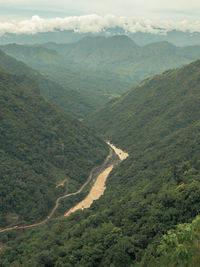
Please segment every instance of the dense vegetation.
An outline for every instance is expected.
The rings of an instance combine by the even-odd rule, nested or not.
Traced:
[[[91,169],[97,164],[103,161],[108,151],[107,147],[102,140],[80,122],[74,118],[57,109],[39,95],[37,83],[25,76],[12,75],[1,68],[0,75],[0,108],[1,112],[0,117],[0,192],[1,192],[0,199],[1,203],[0,207],[1,227],[11,224],[15,224],[39,221],[46,216],[55,204],[55,199],[65,191],[65,187],[56,187],[57,183],[67,178],[69,182],[69,191],[78,189],[79,187],[87,178]]]
[[[199,251],[200,249],[199,241],[200,237],[200,218],[198,215],[191,223],[181,224],[177,226],[176,230],[170,230],[167,234],[163,236],[161,243],[158,248],[158,253],[159,257],[155,257],[154,259],[151,259],[151,266],[188,266],[190,267],[199,265],[200,259]]]
[[[111,102],[101,109],[97,111],[88,118],[88,123],[109,138],[115,143],[119,144],[130,152],[134,152],[134,159],[137,155],[146,154],[144,148],[151,154],[151,149],[155,150],[162,160],[162,153],[167,153],[167,157],[176,155],[180,157],[179,149],[189,151],[186,149],[194,150],[194,145],[189,145],[196,141],[198,146],[199,142],[197,137],[199,128],[199,111],[198,107],[199,101],[199,75],[200,61],[198,61],[179,69],[167,71],[161,75],[154,76],[142,82],[121,97]],[[185,140],[185,145],[183,146],[180,140]],[[173,142],[177,143],[175,148]],[[159,150],[161,146],[163,151]],[[167,142],[167,146],[163,145]],[[192,138],[193,134],[195,138]]]
[[[161,245],[162,250],[158,250],[158,256],[162,251],[165,259],[156,257],[157,252],[155,247],[159,245],[159,239],[162,233],[171,227],[179,221],[186,221],[195,216],[199,206],[200,180],[200,166],[197,162],[194,164],[187,162],[188,171],[182,166],[179,170],[179,175],[184,169],[183,182],[178,187],[171,176],[171,185],[160,182],[161,188],[155,188],[155,184],[149,183],[150,188],[140,185],[129,190],[121,183],[110,181],[112,190],[107,191],[105,199],[101,199],[100,203],[95,203],[92,209],[77,212],[68,218],[54,220],[44,226],[23,232],[14,232],[1,234],[0,241],[2,245],[9,240],[6,247],[0,253],[0,263],[3,266],[10,266],[10,264],[24,266],[120,266],[137,266],[135,261],[140,261],[144,250],[147,247],[145,255],[138,266],[150,266],[151,261],[153,266],[166,266],[157,264],[160,262],[172,262],[165,254],[168,245],[173,245],[164,241]],[[167,256],[173,255],[175,243],[174,247],[170,250]],[[174,259],[179,260],[178,254],[175,254]],[[194,248],[188,247],[189,252]],[[199,236],[194,236],[197,240]],[[123,191],[121,194],[119,190]]]
[[[96,106],[88,101],[88,98],[84,96],[81,92],[73,89],[70,84],[64,87],[55,82],[51,78],[55,75],[51,72],[51,77],[47,78],[34,69],[30,67],[22,62],[18,61],[12,57],[9,56],[0,50],[0,66],[5,68],[11,73],[19,75],[25,75],[37,82],[40,93],[53,104],[61,108],[65,111],[79,118],[82,118],[96,109]],[[52,58],[52,51],[49,56],[52,63],[54,58],[55,60],[55,56],[54,52]],[[42,51],[46,49],[42,49],[41,53],[40,48],[38,57],[41,58]],[[33,54],[33,58],[35,58],[35,54],[39,50],[35,49]],[[48,50],[43,56],[46,57]],[[31,54],[30,54],[28,58],[31,58]]]
[[[199,252],[200,248],[199,242],[200,236],[200,217],[199,215],[190,223],[179,224],[176,228],[167,232],[162,238],[160,243],[157,248],[155,255],[147,259],[144,259],[143,263],[137,266],[144,266],[145,264],[150,267],[156,266],[157,267],[161,266],[166,267],[170,266],[173,267],[177,266],[186,267],[193,267],[199,266],[200,258]],[[186,185],[181,184],[178,188],[178,190],[184,190]]]
[[[200,113],[199,105],[200,101],[200,60],[185,67],[164,73],[148,79],[92,116],[88,122],[101,132],[106,137],[129,152],[130,157],[116,167],[108,179],[106,192],[102,198],[95,202],[91,209],[77,212],[68,218],[58,219],[37,229],[27,230],[22,233],[5,233],[1,235],[1,241],[6,247],[1,250],[0,263],[4,266],[128,266],[147,266],[150,262],[162,260],[157,257],[157,248],[160,243],[162,235],[179,224],[189,222],[199,213],[200,197]]]

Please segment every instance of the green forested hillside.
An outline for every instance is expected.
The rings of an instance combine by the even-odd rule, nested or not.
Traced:
[[[77,212],[68,218],[58,219],[40,228],[26,231],[22,234],[17,233],[1,235],[1,241],[6,247],[1,250],[0,263],[4,266],[9,266],[9,264],[27,266],[143,266],[148,266],[149,262],[159,259],[154,259],[163,234],[180,223],[190,222],[199,213],[200,199],[200,111],[199,107],[200,101],[200,61],[196,61],[190,65],[149,78],[118,99],[114,101],[94,114],[88,122],[104,135],[108,139],[129,152],[129,157],[113,170],[107,182],[107,188],[103,197],[94,203],[91,209]]]
[[[135,151],[135,146],[138,146],[138,142],[141,142],[141,146],[145,146],[149,149],[153,146],[159,146],[162,142],[175,140],[175,136],[183,136],[183,130],[191,131],[191,124],[198,128],[198,119],[199,113],[198,109],[199,99],[199,75],[200,61],[195,62],[182,68],[168,71],[160,75],[154,76],[142,82],[137,86],[132,89],[116,100],[111,102],[101,109],[89,117],[89,124],[103,133],[114,142],[119,143],[122,147],[131,151]],[[144,149],[140,151],[144,154]],[[186,141],[189,143],[191,138]]]
[[[50,72],[49,79],[39,73],[39,72],[25,64],[21,61],[19,61],[12,57],[6,54],[0,50],[0,66],[5,68],[11,73],[19,75],[25,75],[29,77],[33,80],[38,84],[38,88],[41,94],[53,104],[59,107],[65,111],[79,118],[83,118],[84,117],[95,110],[96,106],[90,99],[81,92],[77,90],[73,90],[73,85],[65,81],[67,83],[63,86],[56,82],[52,81],[54,76],[55,68],[54,72]],[[30,49],[24,49],[25,53],[22,59],[19,53],[19,60],[26,58],[30,62],[31,59],[35,61],[41,60],[41,55],[44,49],[40,50],[40,49],[33,49],[33,51],[28,47]],[[49,58],[49,62],[51,58],[51,63],[56,61],[52,58],[50,53]],[[13,45],[14,51],[21,46]],[[46,58],[47,51],[42,57]],[[56,57],[56,52],[52,55]],[[32,53],[28,54],[29,51],[32,51]],[[18,49],[17,52],[20,52]],[[48,68],[51,70],[51,67]],[[40,53],[38,54],[38,50]]]
[[[64,180],[66,176],[69,181],[69,190],[76,190],[87,178],[91,169],[97,164],[103,161],[108,151],[107,147],[101,139],[77,120],[61,111],[53,106],[37,93],[38,89],[37,84],[25,76],[12,75],[1,68],[0,73],[0,168],[0,199],[1,203],[0,208],[0,227],[6,226],[10,224],[15,224],[39,221],[46,216],[55,204],[55,199],[65,191],[65,187],[56,187],[57,183]]]

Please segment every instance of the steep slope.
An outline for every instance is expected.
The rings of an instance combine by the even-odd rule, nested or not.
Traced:
[[[150,257],[156,254],[156,248],[163,234],[180,223],[188,222],[199,213],[200,197],[200,111],[199,107],[200,101],[200,60],[187,66],[155,76],[144,81],[117,100],[112,102],[104,108],[94,114],[88,122],[113,142],[129,152],[129,157],[122,163],[115,168],[108,179],[107,186],[104,196],[93,205],[91,209],[77,212],[68,218],[58,219],[50,224],[34,230],[26,231],[23,236],[16,233],[16,239],[7,243],[7,247],[1,251],[0,264],[11,264],[63,266],[136,266],[140,262],[142,266],[148,266]],[[10,236],[4,235],[0,240],[5,242]]]
[[[96,211],[96,217],[106,210],[106,203],[109,203],[109,209],[110,215],[108,220],[112,220],[115,226],[119,227],[127,241],[131,242],[129,249],[134,246],[134,253],[138,261],[142,258],[140,252],[149,246],[148,254],[153,250],[152,243],[156,241],[162,233],[176,224],[188,221],[199,213],[198,206],[200,202],[199,194],[200,184],[199,167],[200,151],[200,85],[199,81],[200,69],[200,61],[196,61],[188,66],[149,78],[120,98],[94,114],[89,122],[108,139],[129,152],[129,158],[112,175],[107,193],[97,208],[102,210]],[[122,253],[130,257],[128,249]],[[121,244],[122,237],[118,244]]]
[[[38,94],[33,93],[37,90],[37,84],[24,76],[18,76],[10,74],[4,70],[0,70],[0,145],[0,186],[1,198],[0,215],[1,219],[0,226],[5,226],[11,223],[19,224],[18,223],[39,221],[46,216],[55,204],[55,199],[66,190],[64,187],[56,187],[57,183],[67,178],[69,182],[69,190],[76,190],[87,178],[91,169],[97,164],[103,160],[108,152],[107,147],[101,139],[77,120],[57,109]]]
[[[125,148],[134,151],[134,145],[135,141],[144,139],[145,141],[153,144],[157,134],[162,134],[163,138],[169,138],[170,135],[175,133],[180,135],[182,130],[187,128],[190,123],[198,121],[198,111],[197,107],[199,103],[199,69],[200,61],[197,61],[192,64],[176,70],[171,70],[159,75],[154,76],[142,82],[131,90],[115,101],[111,102],[107,105],[92,115],[89,120],[89,124],[98,129],[108,137],[120,144]],[[174,131],[178,128],[178,132]],[[158,141],[160,142],[164,139]]]
[[[44,48],[39,46],[27,45],[20,45],[13,43],[15,44],[10,44],[3,46],[1,46],[1,48],[5,53],[13,55],[16,55],[18,60],[25,61],[28,63],[28,60],[36,64],[61,64],[62,60],[63,62],[63,57],[58,54],[55,50]]]
[[[90,98],[86,97],[79,91],[73,90],[73,86],[71,87],[65,84],[65,86],[62,86],[52,80],[53,75],[52,73],[50,79],[47,78],[34,69],[25,64],[21,61],[19,61],[0,50],[0,66],[5,68],[11,73],[19,75],[26,75],[32,79],[38,84],[38,88],[41,94],[53,104],[61,108],[65,111],[79,118],[81,118],[85,116],[91,112],[95,110],[96,106],[90,102]],[[41,53],[37,54],[38,49],[32,51],[31,48],[25,49],[25,54],[23,54],[20,46],[14,45],[8,45],[8,51],[14,49],[14,52],[19,53],[18,59],[28,58],[28,61],[33,60],[36,62],[38,61],[43,62],[39,59],[41,58]],[[53,58],[49,54],[48,62],[55,62],[54,57],[55,59],[55,55],[53,52]],[[43,56],[43,58],[46,58],[47,51]],[[33,56],[29,55],[29,51],[31,51]],[[57,63],[58,65],[59,60],[58,58]],[[44,49],[41,48],[43,52]],[[39,52],[41,52],[40,48]]]

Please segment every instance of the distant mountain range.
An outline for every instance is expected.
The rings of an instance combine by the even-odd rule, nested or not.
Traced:
[[[34,74],[40,81],[41,92],[49,101],[75,116],[82,119],[106,103],[111,99],[119,96],[138,83],[142,80],[154,74],[178,67],[200,58],[200,46],[177,47],[169,42],[165,41],[150,44],[142,47],[138,45],[130,38],[124,35],[106,38],[102,36],[98,37],[87,37],[77,42],[70,44],[65,44],[49,43],[38,45],[24,45],[12,44],[0,46],[4,52],[27,64],[32,68],[37,69],[37,75]],[[45,77],[42,78],[38,72],[42,73]],[[14,68],[15,73],[19,68]],[[16,64],[10,64],[11,66]]]
[[[64,43],[72,43],[80,40],[85,37],[90,36],[90,37],[107,36],[123,35],[125,34],[135,41],[138,45],[143,46],[147,44],[153,43],[155,42],[166,41],[170,42],[175,45],[180,47],[192,45],[200,45],[200,32],[195,32],[183,31],[185,32],[175,30],[169,31],[165,34],[155,34],[142,32],[130,33],[126,33],[122,28],[116,27],[118,28],[107,29],[104,31],[97,34],[87,33],[83,33],[75,32],[71,30],[67,31],[59,31],[40,33],[28,35],[29,34],[6,34],[0,37],[0,44],[16,43],[21,44],[35,44],[40,43],[53,42]]]
[[[143,47],[139,46],[127,36],[123,35],[119,36],[115,36],[107,38],[105,37],[88,37],[72,44],[64,44],[48,43],[43,45],[44,47],[56,50],[61,55],[67,59],[75,63],[82,64],[85,68],[92,69],[99,67],[105,67],[111,70],[118,75],[123,75],[127,77],[131,80],[133,85],[153,74],[162,72],[171,68],[175,68],[193,61],[200,58],[200,46],[189,46],[180,48],[166,41],[158,42],[147,45]]]
[[[153,74],[165,71],[165,70],[186,64],[200,57],[200,45],[183,47],[181,48],[174,45],[166,41],[158,42],[147,45],[143,47],[139,46],[127,36],[123,35],[122,36],[104,37],[87,37],[77,42],[70,44],[66,44],[48,43],[41,45],[34,46],[32,45],[29,46],[13,44],[1,46],[1,49],[20,60],[34,67],[44,69],[44,66],[60,66],[67,67],[69,71],[78,69],[77,72],[83,71],[83,67],[87,69],[93,70],[98,67],[105,68],[113,73],[122,74],[130,78],[133,84],[134,84]],[[99,69],[95,72],[99,73]]]

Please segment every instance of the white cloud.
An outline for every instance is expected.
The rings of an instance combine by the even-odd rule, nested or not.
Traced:
[[[181,13],[187,16],[187,12],[192,19],[199,16],[197,13],[200,9],[200,1],[198,0],[157,0],[92,0],[58,0],[54,1],[44,0],[0,0],[0,9],[2,8],[17,9],[45,11],[58,11],[65,12],[67,16],[72,13],[70,12],[74,10],[74,14],[94,14],[92,13],[103,15],[110,13],[120,16],[150,16],[155,17],[155,15],[162,16],[162,12],[166,10],[169,12],[166,15],[166,17],[173,18],[173,12],[177,12],[176,16]]]
[[[0,35],[4,35],[5,33],[24,34],[35,34],[41,32],[50,32],[58,30],[74,30],[75,32],[88,33],[86,32],[96,33],[104,31],[109,28],[121,27],[123,29],[127,32],[131,32],[133,33],[139,31],[143,32],[156,33],[164,33],[170,30],[177,30],[184,31],[188,30],[192,32],[200,32],[200,21],[193,23],[189,22],[185,20],[179,22],[169,21],[152,20],[148,19],[131,17],[126,17],[110,15],[101,16],[93,14],[95,15],[75,16],[67,17],[63,18],[59,18],[43,19],[38,16],[34,16],[30,19],[19,21],[12,20],[8,21],[4,21],[0,22]]]

